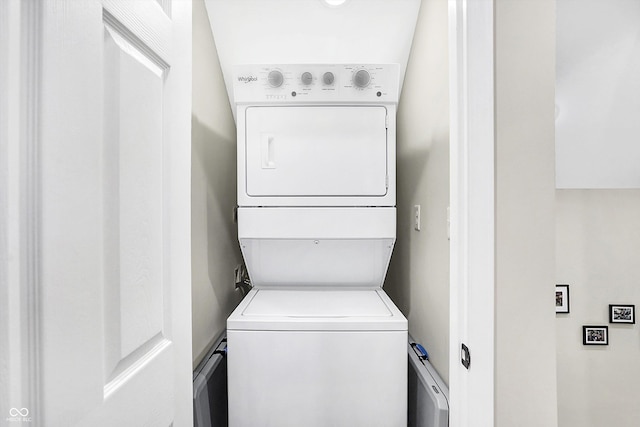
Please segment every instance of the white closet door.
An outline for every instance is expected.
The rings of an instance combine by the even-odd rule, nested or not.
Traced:
[[[40,131],[37,163],[39,176],[38,282],[40,327],[40,405],[31,415],[43,426],[191,426],[191,352],[189,208],[190,204],[191,2],[164,0],[48,0],[41,3],[41,88],[38,101]]]

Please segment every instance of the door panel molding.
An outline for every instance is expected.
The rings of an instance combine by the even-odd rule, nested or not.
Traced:
[[[108,381],[104,387],[104,399],[107,400],[119,387],[127,382],[134,375],[138,372],[141,367],[148,363],[153,361],[155,357],[164,351],[172,343],[158,334],[120,361],[113,371],[112,376]]]
[[[163,43],[157,38],[153,38],[153,46],[149,46],[145,41],[130,30],[122,23],[107,9],[103,9],[103,21],[107,30],[111,35],[116,43],[124,50],[133,55],[135,50],[140,52],[138,58],[142,61],[146,58],[154,63],[163,71],[169,68],[168,58],[168,54],[162,49],[158,45]]]
[[[170,65],[161,63],[134,36],[121,33],[105,22],[104,59],[104,88],[103,187],[104,269],[105,381],[109,383],[138,364],[137,359],[158,346],[164,339],[164,332],[172,320],[163,317],[163,297],[169,282],[163,277],[164,253],[166,249],[164,204],[168,202],[164,194],[164,176],[168,170],[164,164],[165,138],[163,129],[164,75]],[[104,390],[113,388],[107,383]]]
[[[171,48],[172,22],[169,16],[160,4],[152,1],[138,1],[130,2],[119,0],[103,0],[103,20],[115,28],[128,39],[151,57],[156,57],[159,62],[166,65],[171,63],[170,56]],[[164,4],[169,0],[163,0]]]

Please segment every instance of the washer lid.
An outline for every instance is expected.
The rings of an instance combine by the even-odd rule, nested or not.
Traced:
[[[334,330],[407,330],[407,321],[394,304],[382,290],[358,290],[354,289],[340,290],[327,290],[321,289],[309,290],[253,289],[227,320],[227,328],[231,330],[313,330],[317,331]]]

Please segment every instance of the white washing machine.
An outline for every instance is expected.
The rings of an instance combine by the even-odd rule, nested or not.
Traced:
[[[407,321],[382,289],[396,234],[395,181],[395,117],[399,84],[398,65],[265,65],[237,67],[234,85],[238,131],[238,232],[240,245],[254,288],[227,320],[229,405],[230,427],[283,426],[407,426]]]

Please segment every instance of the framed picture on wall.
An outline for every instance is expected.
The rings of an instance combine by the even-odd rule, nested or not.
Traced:
[[[612,323],[635,324],[635,305],[611,304],[609,306],[609,322]]]
[[[583,326],[583,345],[608,345],[608,326]]]
[[[569,284],[557,284],[555,293],[556,295],[555,299],[556,313],[570,313],[569,296]]]

